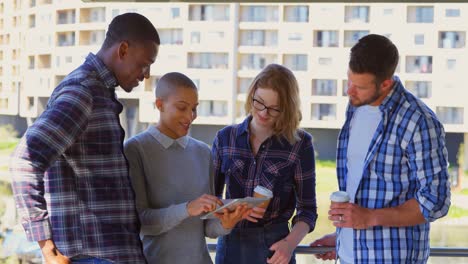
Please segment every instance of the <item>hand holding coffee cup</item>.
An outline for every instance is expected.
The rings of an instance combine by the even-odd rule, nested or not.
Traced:
[[[260,207],[266,209],[268,206],[270,201],[273,196],[273,193],[268,189],[262,186],[259,185],[255,187],[253,197],[260,198],[269,198],[268,200],[258,205],[257,207]]]
[[[263,216],[270,202],[273,195],[272,191],[262,186],[257,185],[254,190],[253,197],[260,198],[268,198],[268,200],[254,207],[249,215],[247,215],[245,219],[252,222],[258,222],[257,218],[258,219],[264,218],[263,217]]]
[[[330,199],[332,203],[345,203],[349,202],[350,198],[348,194],[346,192],[342,191],[335,191],[330,195]],[[337,215],[339,216],[338,220],[339,222],[343,222],[343,215]]]

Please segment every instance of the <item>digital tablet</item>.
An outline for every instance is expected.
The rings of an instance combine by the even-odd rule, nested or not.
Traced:
[[[225,200],[225,204],[224,205],[219,207],[215,210],[206,214],[201,216],[200,218],[203,219],[207,219],[216,218],[213,214],[218,212],[222,213],[226,207],[229,211],[233,211],[237,208],[236,207],[244,203],[250,208],[252,208],[270,199],[271,198],[262,198],[248,197],[244,197],[246,198],[241,198],[229,200]]]

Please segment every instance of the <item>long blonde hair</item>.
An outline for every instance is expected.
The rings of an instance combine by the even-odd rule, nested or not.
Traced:
[[[254,94],[257,88],[270,89],[277,92],[279,100],[279,108],[281,112],[273,126],[273,134],[280,137],[284,136],[290,144],[294,144],[299,138],[297,132],[302,116],[300,106],[299,90],[297,81],[293,73],[284,66],[276,64],[271,64],[266,67],[258,74],[250,85],[245,106],[246,113],[251,113]]]

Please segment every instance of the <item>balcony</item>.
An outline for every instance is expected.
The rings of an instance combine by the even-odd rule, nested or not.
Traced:
[[[104,30],[86,30],[84,31],[80,31],[79,34],[79,45],[100,45],[104,42],[105,34]]]
[[[72,10],[63,10],[57,11],[57,25],[68,24],[72,24],[76,23],[76,13],[74,9],[70,9]]]
[[[56,46],[62,47],[69,46],[74,46],[75,44],[75,32],[57,32],[56,35]]]
[[[84,8],[80,9],[80,23],[101,23],[105,22],[105,8],[103,7],[98,7],[94,8]]]

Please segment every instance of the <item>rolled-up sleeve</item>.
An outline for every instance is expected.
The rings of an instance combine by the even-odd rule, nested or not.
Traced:
[[[296,197],[297,201],[296,208],[297,211],[295,216],[292,221],[294,225],[298,220],[306,223],[310,226],[309,232],[314,230],[317,218],[316,191],[316,182],[314,149],[312,143],[312,139],[307,133],[304,137],[300,153],[300,158],[295,170],[295,175],[294,177],[295,181]]]
[[[447,150],[445,144],[445,133],[441,124],[433,118],[420,118],[418,128],[415,132],[411,143],[408,148],[409,163],[412,171],[417,179],[418,189],[414,197],[419,203],[422,214],[427,221],[433,221],[446,215],[450,206],[450,184],[448,174],[448,165]]]
[[[93,95],[85,89],[66,89],[56,96],[47,108],[29,129],[25,133],[16,149],[13,153],[10,160],[10,168],[14,197],[27,237],[30,241],[39,241],[51,238],[51,230],[45,197],[44,174],[57,158],[64,153],[67,148],[71,146],[87,127],[89,117],[93,108]]]

